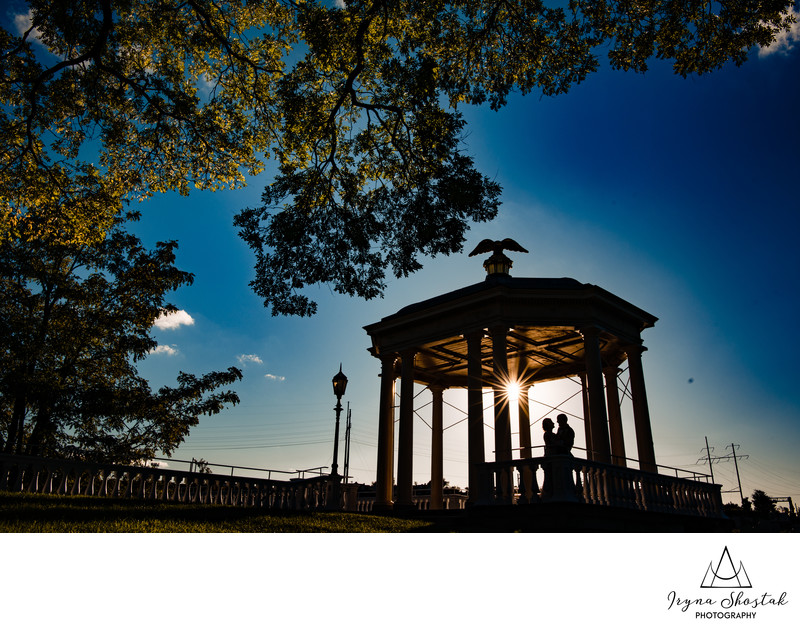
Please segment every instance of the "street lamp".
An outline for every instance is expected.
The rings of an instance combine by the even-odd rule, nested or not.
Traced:
[[[345,393],[348,381],[346,376],[342,372],[340,363],[339,372],[333,377],[332,381],[334,393],[337,399],[337,403],[334,409],[336,413],[335,434],[333,461],[331,475],[338,475],[338,453],[339,435],[340,415],[342,410],[341,399]]]

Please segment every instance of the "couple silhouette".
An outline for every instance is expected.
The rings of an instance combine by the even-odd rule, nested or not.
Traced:
[[[571,450],[574,443],[575,434],[573,429],[569,426],[567,416],[560,413],[556,418],[559,426],[557,432],[553,432],[554,424],[551,418],[545,418],[542,423],[544,433],[544,456],[565,455],[571,455]],[[551,498],[558,489],[572,488],[571,473],[565,477],[561,465],[556,466],[551,462],[544,462],[542,466],[544,477],[541,492],[541,498]],[[559,479],[554,482],[553,476]]]
[[[542,425],[544,432],[544,443],[545,447],[544,452],[545,456],[570,454],[574,442],[575,434],[573,429],[569,426],[566,414],[560,414],[556,417],[559,426],[557,432],[553,433],[554,424],[551,418],[544,418]]]

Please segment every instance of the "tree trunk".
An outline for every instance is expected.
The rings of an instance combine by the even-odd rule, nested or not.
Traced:
[[[45,403],[42,408],[38,411],[34,419],[32,432],[27,442],[25,453],[32,456],[42,456],[43,448],[53,430],[52,416],[50,410],[50,406]]]
[[[23,444],[24,426],[24,421],[26,410],[26,397],[24,393],[18,393],[15,398],[12,414],[9,426],[8,436],[4,448],[4,452],[9,453],[21,453]]]

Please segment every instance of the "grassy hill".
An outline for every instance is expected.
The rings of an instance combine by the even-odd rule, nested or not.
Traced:
[[[53,496],[0,492],[0,532],[96,533],[101,532],[145,533],[166,532],[180,533],[195,532],[351,532],[358,533],[381,532],[422,532],[440,528],[429,520],[330,512],[299,513],[291,512],[266,512],[262,509],[236,507],[171,504],[162,502],[74,496]]]

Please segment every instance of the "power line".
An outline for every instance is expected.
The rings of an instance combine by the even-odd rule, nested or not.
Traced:
[[[748,459],[750,455],[736,455],[736,449],[737,447],[741,448],[741,446],[731,443],[730,447],[732,452],[733,453],[722,456],[710,456],[711,451],[708,446],[707,437],[706,440],[706,445],[707,455],[698,459],[697,464],[707,461],[711,470],[712,462],[719,462],[733,459],[736,472],[738,487],[742,504],[744,507],[744,499],[738,466],[738,459]],[[712,484],[713,482],[713,469],[712,471]]]

